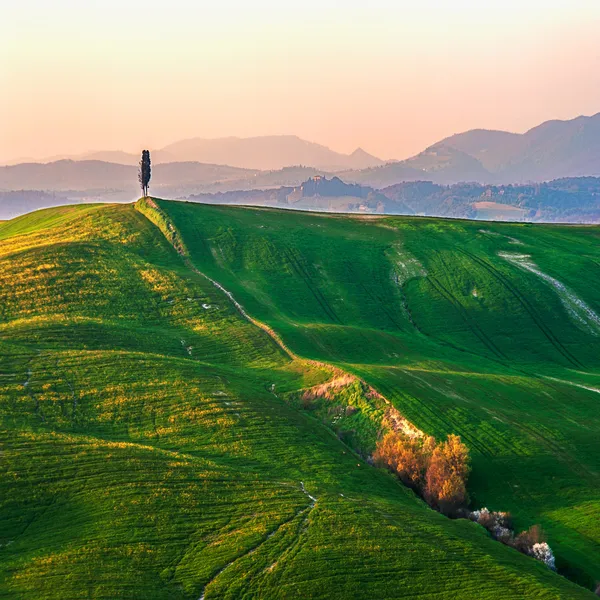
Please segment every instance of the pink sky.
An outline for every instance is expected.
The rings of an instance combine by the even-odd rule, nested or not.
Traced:
[[[308,0],[301,2],[254,0],[140,2],[132,1],[77,2],[73,0],[3,0],[0,17],[0,160],[28,157],[38,158],[101,149],[137,151],[142,147],[157,148],[182,138],[236,136],[292,133],[348,153],[359,146],[383,158],[403,158],[452,133],[478,127],[523,131],[545,120],[600,112],[600,8],[599,0],[487,0],[448,0],[341,2]]]

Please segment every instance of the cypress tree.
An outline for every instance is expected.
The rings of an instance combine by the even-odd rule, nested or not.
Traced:
[[[149,184],[151,177],[151,167],[150,152],[147,150],[143,150],[141,159],[139,165],[138,180],[144,197],[147,197]]]

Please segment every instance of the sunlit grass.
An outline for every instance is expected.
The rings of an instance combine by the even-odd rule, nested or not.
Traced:
[[[578,526],[571,529],[573,506],[600,501],[600,462],[598,393],[584,387],[598,387],[600,360],[598,335],[567,313],[556,292],[544,280],[509,263],[501,257],[507,251],[527,253],[543,272],[561,282],[600,315],[600,229],[592,227],[537,226],[399,217],[365,221],[355,217],[307,214],[157,201],[179,232],[195,266],[229,288],[250,314],[272,326],[294,352],[304,356],[337,364],[360,376],[390,400],[411,421],[426,432],[442,438],[451,433],[460,434],[472,450],[474,466],[470,487],[474,504],[514,513],[518,528],[541,522],[557,555],[560,568],[588,587],[600,578],[600,537],[591,514],[579,511]],[[349,418],[360,421],[352,427],[337,423],[351,438],[369,424],[360,413]],[[315,408],[320,418],[331,426],[336,414],[326,406]]]
[[[358,412],[348,415],[349,445],[374,439],[383,406],[356,383],[337,389],[330,406],[324,397],[309,415],[298,399],[339,375],[333,368],[290,357],[264,332],[241,317],[223,293],[186,266],[156,227],[130,205],[45,210],[0,226],[0,589],[6,598],[200,598],[367,598],[462,598],[587,597],[587,591],[550,572],[545,566],[491,540],[481,527],[467,521],[451,521],[434,512],[384,472],[372,468],[334,435],[331,408],[354,405]],[[300,354],[341,362],[346,353],[363,358],[394,339],[396,346],[371,362],[357,362],[349,368],[396,388],[396,349],[411,347],[411,327],[382,305],[373,313],[369,293],[359,286],[362,305],[348,308],[357,322],[343,316],[344,331],[328,320],[317,333],[309,333],[322,300],[315,287],[308,296],[293,267],[310,269],[333,282],[347,271],[346,284],[327,290],[332,319],[348,301],[349,281],[363,270],[373,286],[384,285],[389,275],[378,245],[365,252],[353,272],[329,257],[360,250],[372,234],[342,219],[330,219],[332,239],[323,231],[323,254],[318,260],[298,250],[280,272],[278,236],[244,250],[245,229],[224,211],[216,233],[225,261],[209,273],[238,292],[245,305],[277,330]],[[451,365],[447,376],[458,379],[474,370],[482,380],[488,363],[482,357],[473,367],[452,350],[428,363],[436,343],[425,340],[416,344],[414,365]],[[406,389],[406,396],[392,399],[420,423],[443,429],[435,419],[423,420],[411,406],[414,390]],[[591,511],[580,502],[579,516],[568,525],[577,534]],[[263,236],[269,213],[261,212],[251,225]],[[239,284],[228,260],[238,261],[249,287]],[[208,207],[202,220],[186,217],[198,231],[210,224]],[[253,291],[269,301],[261,313],[250,301]],[[439,414],[460,408],[449,396]],[[494,365],[494,378],[503,375],[505,367]],[[318,217],[309,216],[311,227],[322,224]],[[430,383],[448,390],[451,381]],[[188,241],[197,250],[200,237]],[[288,287],[272,285],[280,277]]]

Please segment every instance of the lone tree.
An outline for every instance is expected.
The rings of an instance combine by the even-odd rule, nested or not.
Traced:
[[[138,180],[144,197],[147,197],[149,184],[151,177],[151,167],[150,152],[147,150],[143,150],[141,159],[139,165]]]

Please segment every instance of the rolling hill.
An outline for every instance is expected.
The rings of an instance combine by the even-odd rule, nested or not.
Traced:
[[[598,269],[598,229],[480,224],[427,219],[350,217],[188,204],[155,200],[123,205],[65,207],[37,212],[0,224],[0,346],[0,587],[5,598],[74,598],[351,598],[587,598],[593,594],[491,538],[478,524],[439,516],[389,475],[364,461],[388,415],[402,414],[422,430],[439,436],[459,432],[472,451],[474,468],[470,486],[474,505],[513,511],[519,527],[541,522],[557,555],[559,571],[589,588],[599,573],[597,412],[599,288],[588,274]]]
[[[598,383],[599,290],[592,276],[599,269],[597,228],[493,224],[403,218],[312,216],[239,208],[200,207],[181,203],[161,203],[188,249],[194,265],[230,290],[250,314],[272,327],[294,351],[308,358],[331,362],[367,380],[419,428],[438,436],[454,432],[469,440],[476,455],[473,494],[478,504],[512,512],[523,527],[538,521],[559,544],[557,551],[562,568],[590,586],[598,577],[598,536],[591,516],[598,505],[598,455],[594,435]]]

